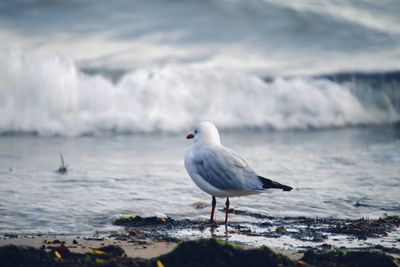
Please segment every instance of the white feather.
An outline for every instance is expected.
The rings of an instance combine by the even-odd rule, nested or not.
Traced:
[[[262,183],[254,170],[249,163],[233,151],[221,145],[218,131],[212,123],[207,122],[203,122],[194,130],[194,143],[185,154],[185,166],[190,176],[197,186],[204,191],[216,197],[229,197],[249,195],[260,193],[263,188]]]

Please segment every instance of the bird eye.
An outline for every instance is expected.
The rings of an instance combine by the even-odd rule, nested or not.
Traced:
[[[198,132],[198,130],[196,128],[194,132],[196,135]]]

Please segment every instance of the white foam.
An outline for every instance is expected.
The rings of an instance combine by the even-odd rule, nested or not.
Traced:
[[[185,130],[201,120],[210,120],[222,128],[239,128],[246,127],[282,129],[305,129],[309,128],[338,127],[349,125],[386,123],[399,120],[399,114],[391,107],[376,108],[370,105],[366,106],[346,88],[327,80],[297,79],[285,80],[280,78],[268,84],[255,75],[225,71],[211,68],[191,68],[179,65],[147,69],[140,69],[124,75],[116,85],[102,76],[89,76],[82,73],[71,59],[62,56],[40,57],[24,53],[17,49],[1,48],[0,53],[0,132],[36,132],[41,135],[52,135],[56,134],[68,136],[103,133],[108,131],[120,133],[151,132],[159,131],[174,132]]]

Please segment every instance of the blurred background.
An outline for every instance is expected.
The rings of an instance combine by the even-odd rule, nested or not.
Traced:
[[[261,174],[297,188],[289,194],[274,193],[237,199],[231,205],[257,213],[284,216],[375,217],[399,212],[400,160],[400,2],[395,0],[371,1],[302,0],[298,1],[256,0],[114,0],[8,0],[0,3],[0,231],[32,231],[79,232],[110,227],[113,216],[124,213],[150,215],[160,211],[176,217],[207,218],[208,208],[197,210],[191,205],[198,200],[209,200],[209,196],[197,189],[185,172],[182,162],[185,150],[191,144],[183,138],[199,120],[210,120],[221,130],[222,142],[245,156]],[[61,151],[70,169],[66,175],[56,174]],[[232,220],[249,220],[238,215]]]
[[[299,128],[320,128],[349,125],[391,123],[399,120],[399,95],[398,90],[400,62],[400,4],[396,1],[313,1],[221,0],[193,1],[189,0],[111,1],[14,0],[1,2],[0,7],[0,41],[1,114],[0,131],[35,132],[46,135],[56,134],[73,136],[107,131],[126,132],[181,131],[200,119],[208,119],[224,128],[242,127],[284,129]]]

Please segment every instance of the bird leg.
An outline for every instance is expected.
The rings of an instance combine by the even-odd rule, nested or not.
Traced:
[[[229,197],[227,197],[226,204],[225,202],[226,208],[225,213],[226,211],[225,218],[225,225],[229,224],[228,223],[228,216],[230,201],[229,202]]]
[[[213,195],[212,197],[212,207],[210,219],[210,222],[213,222],[214,220],[214,214],[216,203],[216,199]]]

